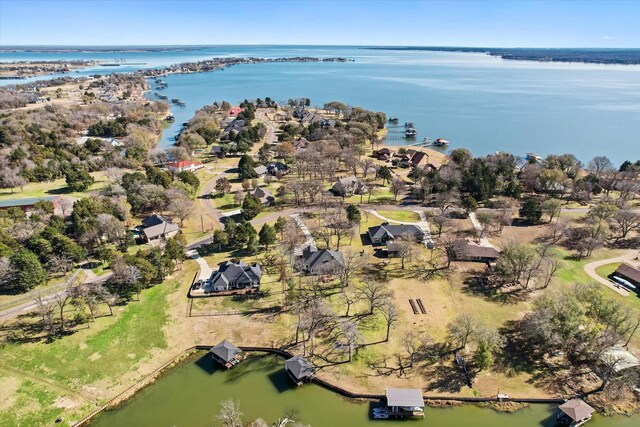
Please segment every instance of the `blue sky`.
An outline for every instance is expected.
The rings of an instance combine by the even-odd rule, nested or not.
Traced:
[[[0,45],[31,44],[62,45],[108,45],[217,44],[314,44],[401,45],[513,47],[640,47],[640,1],[603,0],[599,1],[463,1],[307,1],[301,0],[279,1],[256,0],[252,1],[175,1],[171,0],[125,1],[80,0],[70,1],[24,0],[0,0]]]

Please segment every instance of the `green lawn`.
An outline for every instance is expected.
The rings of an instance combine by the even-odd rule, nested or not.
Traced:
[[[240,208],[240,205],[236,204],[234,199],[235,193],[227,193],[221,196],[217,195],[213,196],[211,200],[215,207],[223,212],[235,210]]]
[[[609,275],[610,275],[622,264],[620,263],[610,263],[612,264],[607,264],[603,266],[596,268],[596,273],[601,277],[605,279],[608,279]]]
[[[39,340],[23,343],[8,343],[2,347],[0,362],[2,381],[6,394],[0,417],[0,425],[52,425],[56,417],[64,412],[65,422],[70,423],[101,403],[111,392],[106,392],[107,388],[120,387],[119,379],[131,374],[155,350],[168,348],[163,328],[167,322],[167,296],[179,286],[176,280],[170,280],[162,284],[141,292],[140,301],[133,301],[125,305],[114,307],[114,315],[110,317],[106,306],[102,310],[106,315],[87,326],[78,326],[74,333],[48,343]],[[67,319],[73,318],[73,307],[68,306]]]
[[[95,178],[95,183],[91,185],[87,191],[83,192],[71,192],[68,188],[64,178],[58,179],[50,182],[30,183],[26,185],[21,189],[14,189],[12,194],[11,189],[0,189],[0,198],[6,200],[62,195],[78,198],[88,196],[90,191],[101,189],[106,186],[107,182],[104,172],[94,172],[90,174]]]
[[[381,215],[388,219],[403,222],[420,222],[420,216],[415,212],[403,210],[378,210],[377,212]]]

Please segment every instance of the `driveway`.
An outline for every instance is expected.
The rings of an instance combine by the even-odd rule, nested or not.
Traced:
[[[297,256],[301,256],[304,249],[310,246],[312,250],[316,250],[317,248],[315,241],[311,233],[307,227],[302,220],[299,214],[296,213],[289,216],[295,221],[298,226],[302,231],[306,239],[304,243],[298,247],[294,249],[294,254]]]
[[[628,252],[624,255],[618,257],[606,259],[589,263],[584,266],[585,272],[594,280],[606,286],[624,296],[629,296],[630,292],[611,281],[598,275],[596,272],[597,268],[608,264],[615,263],[629,262],[638,256],[636,250]]]
[[[190,258],[194,260],[198,263],[200,270],[198,275],[198,279],[206,280],[206,279],[210,278],[213,271],[210,267],[205,259],[200,256],[196,250],[190,250],[186,253]]]
[[[475,212],[470,212],[469,214],[469,218],[471,221],[475,229],[478,233],[482,233],[483,232],[483,228],[479,221],[478,220]],[[490,247],[494,247],[489,241],[486,237],[482,237],[479,241],[479,246]]]

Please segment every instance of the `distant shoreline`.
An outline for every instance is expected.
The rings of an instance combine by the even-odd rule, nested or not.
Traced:
[[[532,61],[541,62],[574,63],[624,65],[640,65],[640,49],[574,48],[483,48],[461,47],[414,47],[410,46],[400,47],[388,46],[390,47],[365,47],[361,49],[370,50],[415,51],[478,53],[482,53],[508,60]]]

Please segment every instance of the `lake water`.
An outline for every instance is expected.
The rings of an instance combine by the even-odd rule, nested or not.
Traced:
[[[181,124],[189,119],[198,108],[222,99],[235,103],[244,99],[269,96],[278,100],[308,96],[316,106],[334,99],[397,116],[401,122],[415,122],[419,139],[443,137],[451,141],[451,148],[464,147],[477,155],[508,151],[518,155],[533,152],[543,155],[551,153],[572,153],[585,162],[597,155],[607,155],[616,163],[640,158],[640,66],[547,63],[505,60],[478,53],[367,50],[355,47],[225,46],[149,52],[91,52],[51,53],[19,52],[0,53],[0,61],[51,59],[91,59],[109,61],[124,59],[130,62],[145,62],[145,66],[97,67],[70,75],[130,71],[136,68],[153,67],[220,56],[284,57],[288,56],[347,57],[356,61],[345,63],[291,63],[242,65],[215,72],[168,76],[164,79],[170,86],[163,92],[170,98],[178,98],[186,102],[186,107],[171,106],[177,121],[163,135],[162,148],[170,146]],[[390,143],[403,144],[405,140],[395,140]]]
[[[217,370],[209,356],[203,356],[179,366],[160,379],[153,385],[141,391],[120,408],[100,414],[91,425],[95,427],[159,427],[168,426],[209,427],[218,425],[215,418],[219,411],[219,402],[230,398],[239,401],[244,421],[248,422],[260,417],[269,422],[288,416],[300,422],[316,427],[344,426],[359,427],[378,425],[406,425],[448,427],[500,427],[555,426],[555,407],[551,405],[533,405],[511,414],[499,413],[487,408],[470,405],[441,409],[426,407],[424,420],[406,421],[370,420],[371,403],[361,403],[343,398],[314,384],[297,387],[291,384],[283,368],[283,360],[274,356],[251,358],[230,370]],[[596,415],[588,425],[592,427],[629,427],[638,425],[638,417],[602,417]]]

